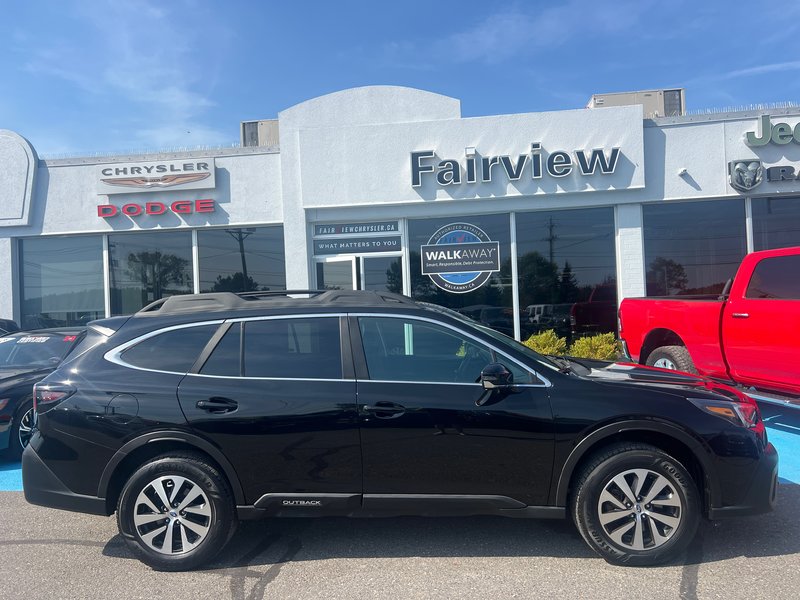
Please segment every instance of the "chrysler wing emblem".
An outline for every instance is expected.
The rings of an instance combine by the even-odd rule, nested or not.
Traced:
[[[143,188],[161,188],[174,186],[202,180],[210,176],[210,173],[189,173],[185,174],[176,174],[166,175],[159,177],[133,177],[106,179],[101,179],[102,182],[110,185],[117,186]]]
[[[763,179],[763,167],[760,160],[754,159],[743,159],[729,162],[730,185],[734,188],[743,192],[747,192],[753,189],[761,183]]]

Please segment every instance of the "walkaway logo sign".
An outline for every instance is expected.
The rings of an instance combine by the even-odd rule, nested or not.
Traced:
[[[211,189],[215,187],[215,166],[213,158],[193,159],[151,162],[109,164],[98,166],[98,186],[97,193],[106,195],[170,190]]]
[[[500,271],[499,242],[491,241],[485,232],[475,226],[465,223],[452,223],[441,228],[432,235],[427,244],[421,246],[421,273],[428,276],[437,287],[452,293],[466,293],[479,288],[487,282],[492,273]]]

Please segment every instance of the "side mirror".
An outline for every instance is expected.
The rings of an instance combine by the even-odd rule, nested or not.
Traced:
[[[480,379],[482,385],[485,390],[505,389],[513,387],[513,374],[502,363],[491,363],[484,368],[481,372]]]

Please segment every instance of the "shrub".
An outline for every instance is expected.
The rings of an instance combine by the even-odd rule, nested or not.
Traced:
[[[566,353],[567,343],[565,338],[557,336],[554,330],[547,330],[540,333],[530,336],[527,340],[523,342],[526,346],[541,354],[558,355],[562,355]]]
[[[568,353],[572,357],[602,360],[616,360],[618,357],[618,343],[613,333],[604,333],[577,339],[570,347]]]

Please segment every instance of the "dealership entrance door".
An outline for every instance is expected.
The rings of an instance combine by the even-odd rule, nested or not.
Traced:
[[[316,259],[316,283],[317,289],[355,289],[381,291],[387,291],[397,293],[403,293],[402,258],[401,253],[391,254],[324,257]]]

